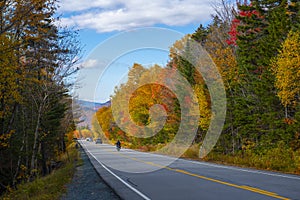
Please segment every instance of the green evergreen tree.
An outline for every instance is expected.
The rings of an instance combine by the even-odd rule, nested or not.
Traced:
[[[54,22],[54,16],[57,6],[57,0],[30,0],[26,1],[14,0],[0,2],[0,50],[1,54],[0,59],[0,135],[0,183],[0,194],[4,191],[6,186],[11,186],[16,187],[17,182],[33,180],[38,173],[48,174],[46,163],[65,150],[64,137],[67,132],[73,127],[72,119],[66,109],[70,109],[71,100],[65,94],[67,90],[67,85],[63,81],[69,74],[77,70],[73,70],[74,62],[74,57],[78,55],[79,46],[75,43],[70,45],[73,41],[74,35],[72,31],[61,32]]]
[[[276,93],[274,85],[274,77],[270,70],[270,62],[273,57],[277,55],[279,49],[282,42],[286,37],[292,26],[290,17],[287,15],[288,2],[279,0],[253,0],[250,5],[239,5],[239,14],[237,18],[240,22],[238,27],[237,54],[240,75],[242,78],[242,83],[240,90],[242,94],[238,98],[241,103],[239,108],[236,112],[243,122],[241,131],[246,134],[244,138],[251,138],[255,141],[263,139],[271,144],[284,138],[285,134],[281,129],[283,125],[282,120],[283,114],[278,97],[276,97]]]
[[[201,24],[200,25],[197,29],[192,35],[191,38],[196,41],[200,43],[202,45],[204,44],[207,36],[209,32],[208,29]]]

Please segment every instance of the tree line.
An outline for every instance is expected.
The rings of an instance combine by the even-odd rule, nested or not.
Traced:
[[[68,92],[72,83],[68,78],[78,70],[75,65],[80,55],[80,45],[77,39],[76,31],[56,25],[57,0],[5,0],[0,2],[0,159],[0,194],[8,188],[15,188],[19,182],[33,181],[37,176],[49,174],[51,170],[51,163],[56,161],[59,155],[66,150],[66,133],[74,131],[75,126],[71,110],[71,98]]]
[[[280,150],[278,154],[285,154],[282,152],[291,152],[286,156],[293,160],[293,165],[299,166],[300,162],[297,158],[300,153],[300,28],[300,2],[296,0],[263,0],[237,1],[236,5],[229,4],[222,0],[220,6],[216,6],[216,14],[212,16],[212,22],[206,26],[201,24],[195,32],[187,35],[178,41],[176,41],[170,50],[168,66],[161,67],[156,65],[148,68],[136,63],[131,68],[128,75],[128,81],[115,89],[112,99],[130,98],[129,108],[130,118],[138,125],[146,125],[152,122],[148,111],[152,105],[161,104],[168,113],[165,125],[161,131],[153,137],[145,138],[134,137],[135,134],[139,134],[137,129],[129,127],[130,135],[116,125],[116,120],[124,124],[129,120],[127,116],[119,115],[117,120],[113,118],[111,107],[105,107],[98,110],[93,120],[94,131],[99,135],[114,141],[120,139],[129,146],[149,150],[154,150],[165,145],[173,139],[180,123],[180,108],[178,100],[172,92],[162,85],[150,84],[139,88],[128,98],[129,89],[154,73],[163,69],[172,69],[181,73],[191,85],[199,103],[200,118],[194,143],[200,145],[203,141],[211,120],[214,116],[211,106],[211,98],[203,77],[196,71],[194,66],[183,56],[176,54],[179,50],[187,55],[191,52],[190,47],[191,40],[200,43],[209,54],[219,71],[223,80],[226,92],[227,104],[226,118],[222,133],[212,153],[222,155],[255,155],[260,156],[269,155],[275,149]],[[171,73],[161,79],[172,79],[173,75]],[[98,130],[100,124],[102,131]]]

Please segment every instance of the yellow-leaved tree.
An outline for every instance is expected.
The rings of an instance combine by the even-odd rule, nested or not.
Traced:
[[[291,31],[286,39],[282,44],[282,48],[279,53],[272,61],[272,69],[276,79],[275,82],[275,86],[278,91],[278,95],[286,111],[286,118],[289,118],[289,109],[291,110],[295,108],[299,104],[300,96],[300,37],[300,31]]]

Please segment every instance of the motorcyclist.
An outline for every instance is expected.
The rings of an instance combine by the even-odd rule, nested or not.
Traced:
[[[116,143],[116,147],[119,148],[121,148],[121,142],[118,140]]]

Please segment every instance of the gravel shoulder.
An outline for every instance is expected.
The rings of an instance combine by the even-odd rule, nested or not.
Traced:
[[[61,200],[80,200],[84,199],[89,200],[120,200],[120,198],[104,181],[99,175],[94,168],[91,163],[87,155],[82,148],[79,149],[83,163],[83,165],[76,167],[76,171],[72,180],[68,185],[66,185],[67,189],[67,193],[62,196]]]

